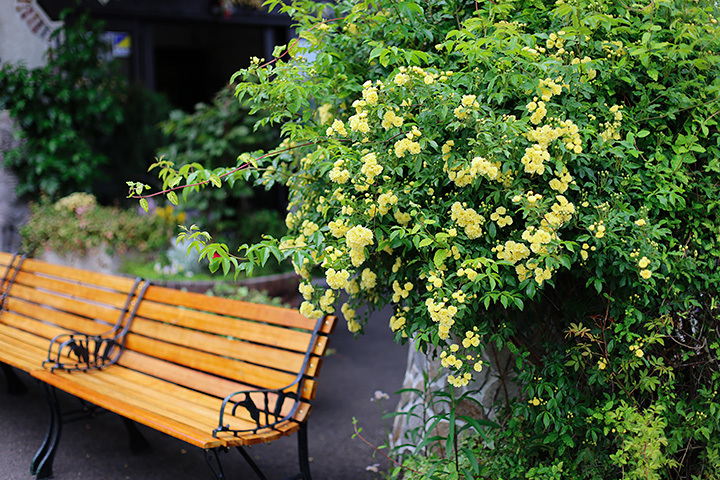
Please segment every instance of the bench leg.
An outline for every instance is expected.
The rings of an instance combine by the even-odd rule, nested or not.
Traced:
[[[3,371],[7,382],[7,390],[8,394],[14,395],[19,394],[23,394],[27,392],[27,388],[15,371],[15,369],[8,365],[4,363],[0,363],[0,367]]]
[[[242,446],[236,447],[246,461],[251,467],[260,480],[266,480],[265,476],[249,454]]]
[[[222,468],[222,464],[219,455],[219,448],[214,448],[212,449],[206,449],[204,450],[206,460],[211,470],[218,480],[225,480],[226,478],[224,472]],[[212,452],[213,456],[210,456]]]
[[[308,441],[307,422],[302,422],[298,432],[298,450],[300,473],[291,479],[312,480],[310,471]],[[205,449],[205,456],[208,464],[218,480],[224,480],[226,479],[219,456],[219,449]],[[247,451],[242,446],[238,446],[237,449],[256,474],[260,480],[266,480],[265,476]]]
[[[33,459],[31,465],[31,474],[37,475],[38,479],[48,479],[53,477],[52,468],[53,462],[61,434],[62,426],[62,416],[55,389],[45,384],[46,393],[49,405],[50,419],[47,435],[42,445]]]
[[[129,445],[130,451],[134,454],[142,454],[150,451],[151,447],[149,443],[138,428],[135,422],[125,417],[121,417],[128,433],[130,447]]]
[[[303,480],[311,480],[309,460],[308,438],[307,429],[307,422],[300,423],[300,428],[298,432],[298,446],[299,464],[301,473]]]

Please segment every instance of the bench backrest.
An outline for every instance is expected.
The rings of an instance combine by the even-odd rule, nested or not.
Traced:
[[[1,306],[0,327],[20,337],[26,338],[37,337],[38,344],[50,345],[49,340],[58,335],[70,332],[79,332],[92,335],[104,334],[116,328],[122,329],[130,319],[130,312],[141,291],[143,282],[129,278],[87,271],[20,257],[0,252],[0,297],[3,301]]]
[[[234,391],[249,389],[275,389],[287,387],[302,378],[301,399],[310,401],[315,397],[316,386],[314,378],[319,372],[328,342],[327,336],[335,328],[336,318],[331,316],[318,320],[310,320],[292,309],[256,304],[151,285],[147,288],[126,338],[125,350],[118,363],[189,388],[223,397]]]

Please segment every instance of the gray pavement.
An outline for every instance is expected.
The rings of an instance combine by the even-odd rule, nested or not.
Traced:
[[[383,402],[383,407],[393,409],[400,398],[392,393],[401,388],[408,348],[394,344],[388,325],[390,311],[386,309],[373,315],[364,335],[357,340],[347,330],[342,319],[331,339],[331,353],[326,359],[320,375],[318,394],[309,422],[309,446],[313,478],[317,480],[372,479],[383,478],[378,474],[366,470],[367,466],[379,463],[382,470],[390,464],[359,439],[353,439],[353,416],[363,429],[363,436],[376,445],[383,444],[385,431],[391,427],[389,419],[383,423],[378,403],[369,401],[377,389],[391,394],[390,399]],[[78,479],[97,480],[210,480],[215,478],[205,461],[203,451],[145,427],[140,430],[154,447],[150,453],[134,455],[129,451],[125,427],[120,419],[112,413],[64,424],[60,446],[54,464],[54,478],[60,480]],[[20,373],[29,390],[23,395],[10,395],[6,393],[4,376],[0,372],[0,480],[32,480],[29,470],[30,462],[45,435],[48,413],[43,387],[27,375]],[[297,442],[294,435],[268,444],[251,447],[249,451],[269,479],[285,478],[297,472]],[[228,480],[257,478],[235,450],[221,456]],[[72,407],[73,397],[61,396],[63,407]]]

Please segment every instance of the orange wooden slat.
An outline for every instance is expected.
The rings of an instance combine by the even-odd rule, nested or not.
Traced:
[[[9,254],[5,252],[0,252],[0,295],[4,295],[7,288],[13,279],[18,267],[22,262],[22,257]]]
[[[302,352],[306,351],[312,333],[228,317],[211,313],[203,312],[162,304],[149,300],[146,296],[141,303],[137,311],[137,316],[169,323],[180,326],[233,337],[257,343],[289,349]]]
[[[161,405],[141,399],[141,395],[126,395],[121,397],[117,392],[117,385],[110,382],[104,384],[97,379],[102,375],[69,373],[58,371],[53,373],[43,370],[36,370],[31,373],[34,377],[59,389],[169,435],[201,448],[212,448],[229,444],[236,445],[246,445],[270,441],[293,432],[298,427],[293,423],[283,426],[276,431],[266,431],[255,434],[243,434],[238,437],[231,437],[226,434],[218,438],[212,437],[212,428],[208,433],[205,423],[192,418],[192,412],[188,412],[184,415],[171,412],[163,411]],[[205,419],[203,410],[193,410]],[[243,429],[243,422],[234,425]]]
[[[132,278],[96,272],[65,266],[53,264],[38,260],[27,258],[23,264],[22,271],[58,277],[66,281],[74,281],[105,288],[111,290],[116,290],[128,293],[132,290],[135,280]]]
[[[47,339],[40,337],[28,332],[16,329],[7,325],[0,324],[0,344],[4,347],[0,347],[0,361],[10,364],[14,362],[19,362],[15,366],[25,371],[29,371],[42,367],[42,362],[46,360],[50,344]],[[70,363],[76,360],[63,356],[60,360]],[[53,349],[55,354],[58,349]]]
[[[128,296],[132,289],[125,291],[115,291],[97,288],[82,284],[65,281],[61,279],[50,278],[27,273],[23,267],[17,276],[15,282],[14,286],[18,286],[22,285],[26,287],[36,289],[42,292],[52,292],[59,296],[69,297],[79,299],[116,306],[120,308],[125,304]]]
[[[299,372],[304,358],[303,354],[240,341],[223,336],[207,333],[167,324],[149,321],[141,318],[136,318],[132,325],[132,332],[151,338],[155,338],[172,343],[186,346],[210,353],[288,371]]]
[[[225,379],[194,370],[189,369],[153,358],[144,356],[127,350],[119,360],[118,365],[124,367],[138,375],[152,376],[162,383],[164,388],[173,390],[179,387],[184,387],[223,399],[234,392],[253,390],[251,386],[229,381]],[[276,395],[270,394],[271,405],[274,409]],[[303,408],[309,408],[309,404],[302,402]],[[259,396],[253,398],[260,403]]]
[[[113,396],[123,400],[131,408],[156,413],[209,434],[218,426],[218,415],[222,400],[180,388],[178,392],[173,392],[172,385],[164,384],[161,389],[153,388],[153,381],[160,382],[149,377],[141,378],[129,376],[127,370],[117,366],[112,366],[100,372],[93,372],[89,374],[70,374],[68,379],[99,392],[111,392]],[[233,419],[238,428],[245,429],[254,426],[251,422],[240,419]]]
[[[180,385],[219,397],[223,397],[231,392],[252,388],[247,385],[203,372],[130,350],[125,349],[117,364],[133,370],[155,376],[168,382]]]
[[[0,266],[3,265],[8,265],[15,255],[7,252],[1,251],[0,251]]]
[[[54,324],[67,330],[95,335],[109,331],[117,320],[118,312],[111,312],[107,315],[103,312],[94,307],[88,309],[90,314],[95,314],[99,313],[103,314],[100,322],[93,318],[88,318],[71,313],[62,310],[38,305],[37,303],[31,303],[13,298],[7,300],[6,313],[12,313],[41,321],[47,323]],[[67,306],[67,302],[59,302],[59,305]],[[83,311],[79,308],[72,308],[72,310]],[[4,321],[0,318],[0,322]]]
[[[0,332],[0,361],[19,369],[28,372],[41,367],[43,361],[47,356],[47,350],[48,349],[26,344],[14,338],[5,336]]]
[[[319,335],[316,340],[314,348],[312,349],[312,353],[317,356],[324,356],[327,350],[329,343],[328,337],[323,335]]]
[[[323,324],[319,330],[319,333],[327,336],[328,335],[334,332],[338,322],[338,316],[328,315],[323,318]]]
[[[251,303],[220,297],[212,297],[202,294],[190,292],[186,292],[153,285],[146,291],[145,298],[151,301],[183,306],[197,310],[206,310],[213,313],[228,316],[234,316],[256,321],[275,324],[280,326],[303,329],[313,331],[316,322],[300,315],[298,311],[281,307]]]
[[[87,385],[97,385],[99,389],[111,388],[118,397],[139,408],[166,415],[176,420],[209,432],[218,427],[219,414],[223,399],[175,385],[156,378],[115,365],[104,370],[100,373],[73,378]],[[231,410],[233,405],[227,405],[223,423],[233,429],[248,430],[255,428],[256,424],[247,410],[239,407],[233,416]],[[264,406],[262,396],[254,396],[253,400],[260,409]],[[289,414],[292,406],[286,403],[283,407],[283,414]]]
[[[127,348],[118,361],[120,365],[163,379],[167,381],[212,394],[219,397],[224,397],[233,392],[256,389],[255,385],[216,376],[209,373],[163,360],[153,354],[147,355]],[[316,381],[312,379],[304,379],[300,394],[303,399],[309,400],[313,399],[316,391]],[[274,388],[283,388],[291,383],[287,383]]]
[[[230,359],[188,348],[137,335],[131,332],[126,335],[126,348],[132,350],[193,368],[201,371],[218,375],[230,379],[264,388],[281,388],[291,383],[294,379],[295,375]]]
[[[13,312],[7,312],[3,313],[0,317],[0,327],[10,327],[18,331],[22,331],[34,336],[41,338],[45,343],[49,347],[50,340],[55,336],[62,333],[68,333],[69,330],[54,325],[46,324],[37,320],[23,316],[17,315]]]

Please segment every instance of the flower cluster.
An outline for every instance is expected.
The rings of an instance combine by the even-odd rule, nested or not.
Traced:
[[[448,305],[445,301],[437,302],[432,298],[428,298],[425,303],[428,312],[432,321],[438,324],[438,334],[441,339],[447,339],[449,336],[451,328],[455,322],[454,317],[458,312],[458,308],[454,305]]]
[[[482,372],[484,365],[484,361],[478,356],[472,354],[480,345],[480,337],[477,326],[466,332],[464,337],[461,342],[462,350],[460,345],[456,343],[449,344],[448,349],[444,350],[440,353],[441,367],[452,370],[456,373],[448,375],[448,382],[455,387],[462,387],[467,385],[472,378],[473,372],[478,373]]]
[[[373,232],[364,226],[358,225],[348,230],[346,234],[346,243],[350,251],[350,255],[353,266],[359,266],[366,260],[365,247],[366,247],[374,243],[373,236]]]
[[[639,274],[642,278],[646,280],[650,279],[652,275],[652,271],[647,268],[650,264],[650,260],[647,257],[643,256],[638,262]]]
[[[54,208],[59,211],[64,210],[70,211],[78,215],[81,215],[89,210],[94,209],[97,205],[96,198],[90,194],[82,192],[76,192],[60,199],[54,204]]]
[[[461,99],[460,105],[455,108],[453,113],[457,119],[463,120],[467,118],[470,112],[478,109],[480,105],[477,101],[476,95],[463,95]]]
[[[621,136],[619,132],[622,122],[623,117],[621,105],[614,105],[607,110],[611,113],[613,117],[612,121],[605,122],[600,124],[601,128],[605,129],[599,134],[605,143],[610,143],[614,140],[620,140]]]
[[[464,229],[465,233],[469,239],[474,239],[478,238],[482,235],[483,231],[481,227],[485,220],[483,216],[477,213],[476,209],[470,208],[465,208],[465,206],[459,202],[455,202],[452,206],[450,212],[452,220],[457,223],[458,226]]]

